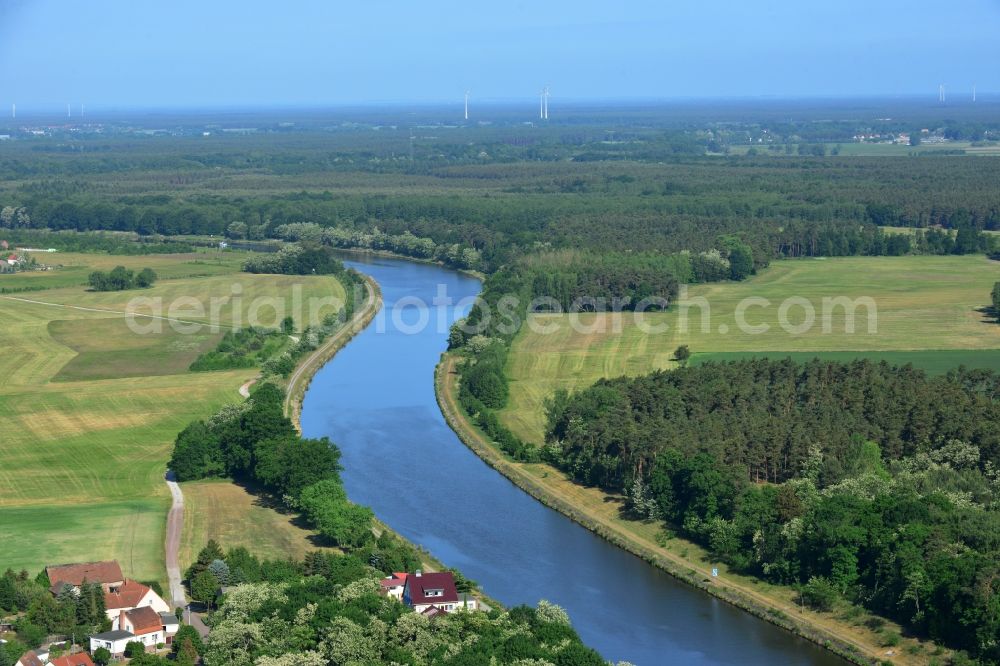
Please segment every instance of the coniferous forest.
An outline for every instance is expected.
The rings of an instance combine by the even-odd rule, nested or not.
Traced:
[[[930,379],[922,371],[862,361],[846,364],[818,361],[800,365],[790,361],[754,360],[682,368],[632,379],[605,380],[575,395],[557,394],[551,402],[545,456],[579,481],[626,494],[633,517],[662,521],[706,546],[715,557],[772,581],[798,586],[803,602],[825,609],[843,596],[931,637],[991,661],[998,659],[996,637],[1000,627],[1000,516],[1000,376],[984,371],[961,371]]]

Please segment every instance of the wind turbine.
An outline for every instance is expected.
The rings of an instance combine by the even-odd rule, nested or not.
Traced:
[[[539,114],[540,119],[545,119],[545,98],[546,92],[544,88],[540,91],[540,116]]]
[[[976,86],[977,85],[973,84],[972,89],[972,102],[975,103],[976,101]]]
[[[71,118],[71,104],[69,103],[67,103],[67,118]]]
[[[11,111],[11,115],[12,119],[16,119],[16,103],[12,103]]]
[[[548,86],[546,85],[543,91],[543,106],[544,112],[543,116],[546,121],[549,117],[548,103],[550,95],[550,91]]]
[[[470,92],[466,89],[464,97],[464,119],[467,121],[469,117],[468,108],[469,110],[469,98]]]
[[[946,102],[946,91],[945,84],[939,84],[939,102],[943,103]]]

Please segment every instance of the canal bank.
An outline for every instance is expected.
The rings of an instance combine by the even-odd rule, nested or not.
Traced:
[[[793,664],[831,666],[844,661],[813,644],[683,584],[536,501],[484,463],[457,438],[442,416],[434,391],[434,370],[446,346],[449,324],[464,314],[481,287],[478,281],[440,267],[378,257],[359,257],[346,263],[374,278],[381,288],[384,306],[374,321],[315,375],[304,399],[301,422],[305,437],[329,436],[341,447],[345,469],[344,483],[351,500],[369,505],[390,528],[478,582],[484,591],[509,606],[546,599],[565,607],[584,641],[612,660],[627,660],[640,666],[668,663],[701,664]],[[445,292],[454,304],[430,307]],[[430,326],[414,326],[419,319],[432,322]]]

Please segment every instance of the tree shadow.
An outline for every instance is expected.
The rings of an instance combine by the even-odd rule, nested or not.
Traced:
[[[975,311],[983,315],[982,321],[983,323],[1000,324],[1000,311],[991,306],[984,306],[975,309]]]
[[[308,533],[305,538],[313,546],[317,548],[336,548],[335,544],[330,538],[318,533],[315,529],[300,512],[287,506],[281,499],[266,491],[258,484],[252,481],[234,479],[233,483],[243,489],[252,497],[254,506],[270,510],[288,518],[291,525]]]

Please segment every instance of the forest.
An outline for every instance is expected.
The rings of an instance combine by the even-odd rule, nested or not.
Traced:
[[[583,483],[626,494],[628,510],[634,518],[659,521],[706,546],[713,555],[743,571],[799,588],[802,602],[827,609],[840,597],[859,603],[916,631],[992,663],[1000,659],[996,638],[1000,629],[1000,473],[1000,377],[987,371],[957,371],[932,379],[915,369],[865,361],[842,364],[818,360],[800,365],[787,360],[756,360],[707,364],[639,377],[604,380],[574,395],[556,394],[550,404],[546,445],[540,455]]]

